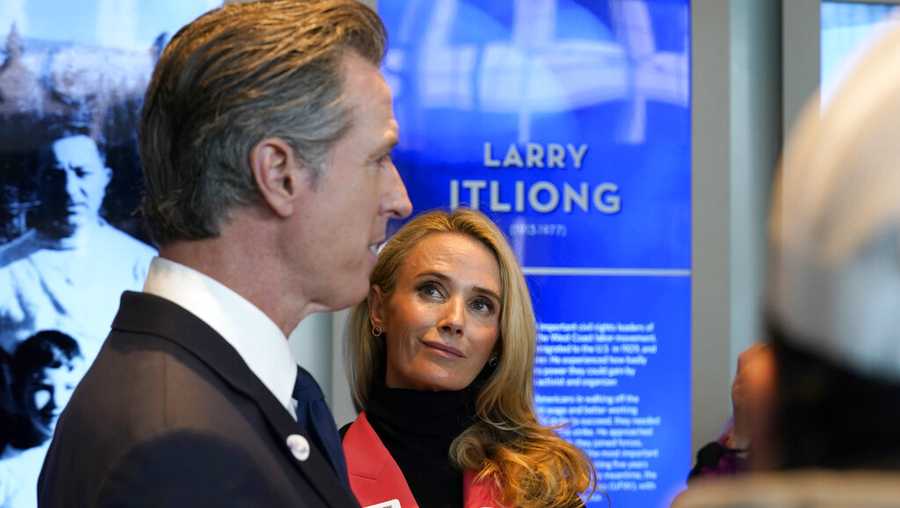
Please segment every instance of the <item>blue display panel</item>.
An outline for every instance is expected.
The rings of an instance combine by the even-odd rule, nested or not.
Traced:
[[[606,506],[606,495],[615,507],[667,507],[673,494],[683,487],[690,464],[690,348],[691,227],[690,34],[689,0],[542,0],[533,2],[457,0],[379,0],[378,7],[388,27],[391,40],[384,71],[395,93],[395,112],[400,124],[401,142],[393,154],[417,211],[466,205],[487,212],[506,234],[524,268],[535,303],[539,329],[535,400],[543,423],[566,424],[559,432],[591,456],[598,470],[604,494],[594,498],[589,506]]]
[[[825,0],[821,4],[820,16],[821,24],[821,63],[820,67],[821,101],[826,101],[849,68],[853,63],[854,55],[860,54],[870,39],[891,24],[895,24],[899,6],[888,3],[863,3]]]

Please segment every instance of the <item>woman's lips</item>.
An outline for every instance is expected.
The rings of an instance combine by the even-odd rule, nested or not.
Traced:
[[[432,341],[421,341],[425,346],[432,349],[446,354],[446,356],[449,356],[461,358],[465,358],[465,355],[461,351],[457,349],[447,345],[440,342]]]

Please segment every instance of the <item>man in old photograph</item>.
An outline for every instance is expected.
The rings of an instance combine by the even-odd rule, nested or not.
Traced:
[[[112,177],[112,170],[107,166],[102,145],[87,127],[57,123],[46,128],[46,142],[41,145],[35,169],[36,202],[28,212],[29,229],[18,238],[0,247],[0,347],[12,354],[20,342],[35,332],[43,330],[61,330],[73,336],[78,342],[85,357],[91,361],[96,355],[112,321],[122,290],[140,290],[155,250],[109,224],[100,214],[107,187]]]

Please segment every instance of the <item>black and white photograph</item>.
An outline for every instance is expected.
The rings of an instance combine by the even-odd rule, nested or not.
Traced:
[[[141,198],[141,172],[136,143],[136,128],[144,91],[155,63],[167,40],[185,23],[222,2],[209,0],[143,2],[95,0],[68,3],[45,0],[5,0],[0,7],[0,420],[0,507],[32,508],[36,507],[36,481],[58,418],[77,383],[96,356],[109,330],[123,290],[141,291],[149,264],[156,252],[135,213]]]

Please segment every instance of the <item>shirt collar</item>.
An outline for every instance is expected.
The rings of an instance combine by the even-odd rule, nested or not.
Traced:
[[[181,306],[203,321],[223,337],[238,353],[250,369],[291,415],[296,417],[292,394],[297,372],[297,363],[292,354],[287,338],[276,324],[257,307],[234,291],[207,275],[179,263],[156,256],[151,263],[143,291],[169,300]]]

